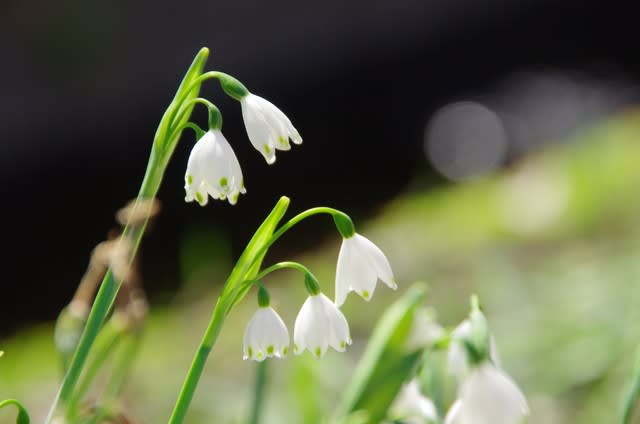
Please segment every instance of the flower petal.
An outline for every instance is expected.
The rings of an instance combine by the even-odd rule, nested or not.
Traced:
[[[363,253],[364,253],[376,271],[378,278],[384,282],[388,286],[393,289],[397,288],[391,267],[385,255],[375,244],[365,237],[357,233],[353,236]]]
[[[486,424],[500,423],[509,424],[520,424],[529,411],[525,397],[512,379],[505,372],[488,362],[473,369],[464,381],[459,390],[459,398],[462,404],[460,415],[463,423]]]
[[[342,312],[324,294],[320,294],[308,297],[301,309],[296,319],[294,327],[294,352],[299,355],[306,349],[318,358],[322,357],[330,346],[339,351],[343,351],[351,341],[349,334],[348,324]]]
[[[269,357],[275,356],[280,358],[287,355],[289,343],[289,334],[286,326],[278,314],[270,307],[261,307],[256,312],[250,321],[245,332],[243,343],[243,358],[261,361]]]
[[[203,206],[207,204],[209,195],[215,199],[228,199],[233,205],[238,199],[237,193],[243,192],[241,168],[233,150],[224,136],[219,130],[209,130],[195,144],[189,157],[185,179],[185,202],[196,201]]]

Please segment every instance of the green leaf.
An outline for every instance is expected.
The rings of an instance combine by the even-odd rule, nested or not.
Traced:
[[[166,138],[171,135],[170,129],[178,128],[189,120],[194,104],[189,105],[180,116],[179,121],[173,122],[180,111],[182,105],[198,96],[200,91],[201,83],[193,83],[202,73],[208,59],[209,53],[209,48],[203,47],[198,53],[186,73],[172,101],[162,117],[154,138],[154,142],[158,147],[172,151],[176,142],[180,137],[181,131],[173,135],[170,140]]]
[[[236,303],[242,299],[251,286],[251,284],[242,284],[247,281],[252,280],[258,273],[267,250],[263,248],[270,239],[278,225],[288,208],[290,201],[288,197],[282,196],[277,203],[271,212],[256,231],[238,260],[229,277],[221,296],[221,301],[228,301],[230,296],[234,301],[229,305],[229,309]]]
[[[0,409],[1,409],[8,405],[14,405],[18,409],[18,413],[16,419],[16,424],[30,424],[30,419],[27,411],[25,407],[18,401],[14,399],[8,399],[0,402]]]
[[[351,381],[344,393],[334,415],[334,422],[344,422],[344,418],[357,411],[367,411],[367,423],[379,423],[386,417],[388,409],[400,390],[403,384],[412,374],[422,355],[422,350],[407,352],[406,346],[417,307],[422,303],[426,295],[426,287],[419,283],[412,287],[397,301],[389,307],[377,324],[370,341],[362,357],[357,366]]]

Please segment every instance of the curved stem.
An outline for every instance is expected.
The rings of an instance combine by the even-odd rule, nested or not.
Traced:
[[[202,74],[198,77],[191,81],[181,96],[177,98],[178,105],[184,103],[187,98],[189,93],[196,87],[200,86],[203,82],[210,79],[223,77],[227,75],[217,71],[209,71]],[[187,110],[189,108],[184,106],[180,108],[175,110],[174,110],[170,116],[170,122],[180,122],[174,117],[183,115],[183,110]]]
[[[188,128],[189,129],[193,130],[196,137],[196,141],[200,139],[205,133],[206,132],[196,124],[192,122],[186,122],[182,124],[175,130],[177,131],[181,131]]]
[[[262,247],[255,258],[259,258],[261,254],[265,253],[280,237],[297,224],[307,218],[319,214],[328,214],[332,216],[336,214],[342,214],[344,213],[334,208],[326,207],[315,207],[300,213],[292,218],[280,227]]]
[[[196,104],[201,104],[205,106],[209,111],[214,110],[219,112],[217,107],[213,103],[206,99],[202,98],[195,98],[186,102],[179,110],[175,120],[173,122],[180,123],[185,114],[190,110],[189,107]],[[169,127],[169,139],[173,138],[175,134],[179,132],[186,127],[194,129],[186,124],[191,124],[188,122],[181,125],[176,128]],[[209,123],[211,127],[211,119],[209,119]]]
[[[258,251],[250,265],[250,267],[255,265],[264,255],[271,246],[283,235],[289,230],[303,220],[317,214],[328,214],[332,216],[344,213],[336,209],[328,207],[315,207],[302,212],[292,218],[280,227],[263,245]],[[231,287],[230,290],[236,290],[231,297],[233,299],[229,307],[232,307],[243,298],[253,282],[242,282],[239,287]],[[223,292],[224,296],[227,288],[226,286]]]
[[[280,262],[273,265],[265,269],[256,276],[254,280],[259,280],[263,278],[269,274],[275,271],[288,268],[298,270],[303,273],[307,273],[313,275],[308,268],[301,264],[297,262],[289,261],[283,261],[285,262]]]
[[[344,214],[343,212],[333,208],[327,207],[315,207],[302,212],[292,218],[284,224],[267,240],[254,257],[253,261],[249,265],[254,266],[264,255],[269,248],[283,235],[289,230],[303,220],[317,214],[328,214],[332,216],[339,214]],[[253,282],[248,282],[248,286],[246,283],[241,283],[239,287],[230,289],[235,291],[231,297],[233,300],[230,304],[230,308],[242,299],[250,287]],[[225,293],[223,290],[223,296]]]
[[[345,214],[341,211],[333,208],[327,207],[315,207],[300,213],[288,221],[279,228],[273,235],[271,239],[267,244],[268,248],[282,235],[287,231],[300,222],[305,219],[311,216],[319,214],[328,214],[332,216],[339,214]]]

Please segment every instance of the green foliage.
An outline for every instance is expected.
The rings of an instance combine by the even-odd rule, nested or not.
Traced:
[[[366,411],[366,423],[378,423],[386,417],[388,409],[400,390],[403,384],[415,369],[422,354],[421,350],[406,351],[415,312],[426,296],[426,287],[421,284],[416,284],[411,288],[383,314],[375,328],[365,351],[355,370],[350,383],[343,393],[342,400],[335,411],[334,420],[339,423],[356,411]]]
[[[186,73],[172,101],[166,110],[157,129],[154,139],[154,146],[156,146],[161,150],[166,150],[171,152],[180,137],[181,131],[179,130],[189,119],[195,103],[189,101],[198,97],[202,81],[198,79],[201,76],[209,56],[209,50],[205,47],[199,51]]]
[[[229,309],[242,300],[253,284],[253,279],[257,276],[268,248],[267,244],[272,237],[274,232],[287,210],[290,202],[289,198],[284,196],[279,199],[276,205],[268,216],[257,230],[238,260],[229,277],[221,295],[222,300],[229,299]]]
[[[0,402],[0,410],[8,405],[14,405],[18,409],[18,413],[16,419],[16,424],[30,424],[30,418],[28,413],[25,407],[18,401],[14,399],[8,399]]]

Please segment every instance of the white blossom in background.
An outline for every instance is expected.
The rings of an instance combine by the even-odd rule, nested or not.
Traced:
[[[435,422],[438,420],[437,410],[432,400],[421,393],[418,382],[415,378],[404,386],[393,403],[390,409],[393,415],[401,418],[403,423],[412,424],[421,424]]]
[[[430,348],[446,335],[446,331],[436,320],[434,311],[427,308],[419,308],[414,315],[414,317],[410,333],[407,342],[408,349]]]
[[[196,200],[202,207],[208,203],[208,195],[215,199],[228,199],[229,203],[233,205],[237,202],[240,193],[245,193],[242,172],[238,161],[234,152],[220,130],[210,129],[195,144],[189,157],[185,179],[185,201],[190,202]]]
[[[395,290],[397,286],[389,263],[383,252],[371,241],[356,232],[352,237],[344,238],[340,250],[336,269],[335,302],[339,307],[344,303],[349,292],[354,291],[366,300],[370,300],[375,290],[378,279],[382,280],[386,285]]]
[[[450,410],[445,421],[446,424],[522,424],[530,412],[525,397],[514,381],[503,371],[488,361],[471,370],[460,386],[458,392],[458,406]]]
[[[248,324],[244,335],[243,352],[243,359],[249,359],[261,361],[268,357],[275,357],[282,358],[287,355],[290,341],[288,331],[286,326],[281,318],[273,308],[266,306],[258,309]]]
[[[322,293],[318,293],[307,298],[297,316],[294,327],[294,352],[299,355],[306,349],[318,358],[322,357],[330,346],[340,352],[346,351],[346,346],[352,344],[348,323],[345,317],[338,307]]]
[[[274,163],[276,159],[275,150],[290,150],[289,138],[296,144],[302,144],[302,138],[289,119],[282,111],[270,102],[259,96],[250,93],[240,99],[242,113],[247,133],[250,140],[253,145],[264,157],[268,164]]]
[[[454,375],[460,380],[468,373],[469,367],[466,349],[463,342],[464,339],[470,339],[472,332],[472,326],[470,320],[465,320],[455,328],[451,334],[451,342],[447,353],[448,367],[449,372]],[[489,336],[489,355],[491,360],[495,365],[499,366],[499,359],[496,342],[493,336]]]

